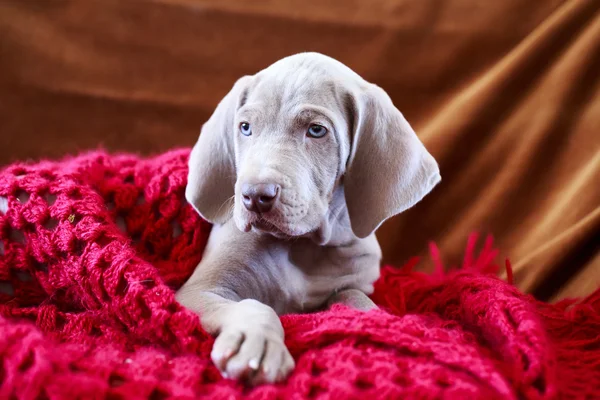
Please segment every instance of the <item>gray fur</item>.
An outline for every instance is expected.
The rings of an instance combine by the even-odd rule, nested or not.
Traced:
[[[182,304],[198,313],[206,330],[217,336],[212,355],[213,360],[225,376],[257,383],[280,381],[294,368],[294,362],[283,342],[284,334],[278,315],[319,310],[338,301],[363,310],[376,307],[368,297],[378,276],[381,253],[374,232],[385,220],[417,203],[440,181],[438,165],[382,89],[366,81],[338,61],[317,53],[302,53],[281,60],[255,75],[240,78],[205,125],[190,157],[190,168],[186,198],[203,217],[215,224],[201,262],[177,295]],[[258,215],[245,209],[241,202],[240,185],[247,183],[273,182],[282,186],[276,208],[267,214]],[[324,138],[308,138],[306,131],[311,123],[323,125],[330,131]],[[241,135],[238,128],[241,122],[251,123],[252,136]]]

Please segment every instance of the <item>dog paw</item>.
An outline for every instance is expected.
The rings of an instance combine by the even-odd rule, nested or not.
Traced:
[[[295,364],[293,359],[281,338],[266,334],[260,330],[250,329],[242,330],[238,328],[226,328],[219,335],[215,341],[211,355],[212,360],[219,369],[224,377],[237,380],[243,380],[251,384],[270,383],[279,382],[286,378],[293,369]]]
[[[296,365],[284,343],[284,331],[278,316],[273,309],[255,300],[246,299],[231,305],[224,313],[219,333],[215,341],[211,355],[212,360],[224,376],[232,379],[243,380],[250,384],[269,383],[278,382],[286,378]]]

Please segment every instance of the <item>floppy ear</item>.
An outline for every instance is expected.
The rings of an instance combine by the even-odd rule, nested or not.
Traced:
[[[387,219],[411,207],[427,195],[441,179],[437,162],[426,149],[400,111],[395,107],[387,94],[376,85],[368,84],[367,88],[352,97],[354,112],[354,122],[351,130],[352,138],[352,147],[344,178],[344,189],[352,230],[357,237],[362,238],[369,236]]]
[[[203,126],[198,140],[191,152],[188,165],[189,166],[188,181],[185,194],[187,200],[204,219],[212,223],[222,224],[230,218],[233,202],[235,180],[236,180],[233,137],[235,127],[233,126],[235,113],[242,100],[242,93],[247,87],[249,77],[245,76],[239,79],[228,94],[221,101],[210,118]]]

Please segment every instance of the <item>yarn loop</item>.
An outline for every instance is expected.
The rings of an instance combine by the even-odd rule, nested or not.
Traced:
[[[554,305],[540,303],[514,288],[511,264],[506,261],[508,283],[495,277],[497,252],[490,236],[477,254],[477,234],[468,239],[462,267],[445,269],[438,247],[430,245],[435,272],[430,275],[413,270],[420,260],[413,258],[402,268],[384,267],[372,299],[382,308],[365,314],[339,305],[321,313],[283,316],[286,343],[298,367],[284,384],[250,387],[222,378],[208,357],[214,339],[202,329],[198,317],[175,302],[174,292],[189,276],[199,262],[211,228],[184,200],[189,150],[182,149],[145,159],[131,155],[112,155],[99,151],[60,161],[10,165],[0,172],[0,399],[138,399],[195,398],[276,399],[299,398],[340,399],[505,399],[600,398],[600,290],[585,299],[563,301]]]

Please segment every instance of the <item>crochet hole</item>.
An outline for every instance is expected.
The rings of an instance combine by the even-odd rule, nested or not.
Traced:
[[[440,388],[445,389],[451,386],[451,380],[447,377],[438,377],[436,381],[436,383]]]
[[[0,241],[0,256],[5,254],[4,247],[4,243],[1,239]]]
[[[36,398],[36,400],[50,400],[50,399],[47,394],[45,390],[43,389],[41,389],[41,390],[38,394]]]
[[[54,328],[58,330],[62,330],[65,326],[67,324],[67,320],[64,315],[58,314],[56,316],[55,322],[55,326]]]
[[[508,323],[510,324],[512,328],[516,330],[518,327],[518,325],[514,318],[509,309],[504,309],[504,314]]]
[[[140,315],[143,319],[147,319],[151,317],[152,315],[150,308],[148,306],[143,299],[139,298],[138,297],[137,303],[140,314]]]
[[[14,289],[11,283],[10,282],[6,282],[0,281],[0,294],[9,295],[7,296],[13,297],[14,295]]]
[[[546,384],[545,380],[543,376],[539,376],[532,382],[532,386],[541,394],[545,393],[546,391]]]
[[[469,287],[467,290],[469,294],[477,295],[477,294],[481,292],[481,289],[477,287]]]
[[[134,182],[134,178],[133,175],[127,175],[124,179],[124,183],[131,184],[135,183]]]
[[[10,239],[13,241],[23,244],[25,244],[25,237],[23,233],[19,230],[13,229],[11,229],[10,234]]]
[[[147,241],[144,242],[144,243],[146,250],[148,254],[154,254],[154,246],[151,242]]]
[[[145,197],[143,193],[138,196],[136,201],[136,205],[141,205],[145,203]]]
[[[134,244],[138,244],[141,241],[142,237],[140,233],[136,233],[131,235],[131,239]]]
[[[69,370],[72,372],[78,372],[83,371],[75,364],[71,364],[71,362],[68,366]]]
[[[51,231],[55,229],[58,225],[58,221],[56,219],[52,218],[48,218],[48,219],[43,225],[44,228]]]
[[[82,196],[79,188],[71,188],[67,193],[68,197],[73,200],[81,200]]]
[[[18,190],[16,194],[16,196],[18,200],[21,204],[24,204],[28,202],[30,198],[30,195],[26,192],[22,190]]]
[[[530,361],[528,356],[523,350],[519,349],[518,351],[521,361],[521,363],[523,367],[523,371],[528,371],[530,367]]]
[[[357,388],[363,390],[367,390],[373,387],[374,385],[370,380],[363,376],[358,376],[354,383]]]
[[[39,176],[47,180],[54,180],[55,178],[54,174],[52,172],[45,170],[39,172]]]
[[[151,211],[155,219],[159,219],[163,216],[162,215],[160,212],[158,205],[157,206],[156,204],[152,206]]]
[[[0,214],[6,214],[6,213],[8,210],[8,201],[6,197],[0,196]]]
[[[201,374],[203,382],[212,383],[218,382],[221,378],[220,374],[216,369],[212,368],[205,368]],[[171,365],[174,361],[168,361]]]
[[[173,238],[175,238],[179,237],[182,233],[182,228],[178,221],[177,220],[173,220],[171,221],[171,225],[173,232]]]
[[[170,303],[166,308],[169,313],[174,313],[179,311],[180,310],[179,303]]]
[[[28,273],[23,271],[17,271],[15,274],[18,280],[22,282],[29,282],[33,281],[33,277]]]
[[[110,375],[109,378],[108,382],[111,387],[119,387],[121,386],[125,383],[125,379],[121,376],[115,373],[114,373]]]
[[[48,205],[51,206],[56,202],[57,198],[57,197],[55,194],[47,193],[44,197],[45,200]]]
[[[102,248],[106,247],[107,245],[111,243],[111,239],[105,234],[102,234],[96,241],[97,244]]]
[[[152,279],[147,279],[139,281],[146,289],[150,289],[154,287],[156,284],[156,282]]]
[[[86,242],[82,240],[78,239],[76,239],[74,243],[74,251],[76,255],[80,256],[82,255],[84,251],[86,246]]]
[[[319,385],[315,383],[312,383],[310,387],[308,392],[307,395],[310,398],[314,398],[318,396],[320,394],[326,392],[326,390],[322,387]]]
[[[91,336],[96,337],[100,337],[102,336],[102,332],[98,327],[94,326],[90,329],[89,333]]]
[[[33,366],[34,360],[34,355],[32,351],[29,351],[22,362],[21,363],[18,368],[20,372],[24,372],[28,370]]]
[[[123,333],[128,334],[129,334],[130,329],[129,328],[125,323],[118,319],[115,319],[116,322],[119,327],[119,329],[123,331]]]
[[[48,267],[45,263],[41,263],[37,261],[34,260],[32,263],[33,267],[36,271],[44,272],[48,272]]]
[[[158,388],[155,388],[151,393],[148,398],[150,400],[163,400],[168,398],[169,397],[168,393],[167,393],[162,390]]]
[[[313,362],[311,366],[311,374],[316,377],[320,376],[325,370],[325,369],[315,362]]]
[[[123,216],[119,215],[115,218],[115,222],[117,226],[123,233],[127,233],[127,229],[125,220]]]
[[[116,293],[119,295],[124,295],[126,292],[129,286],[129,283],[124,276],[121,275],[118,281],[116,288]]]

